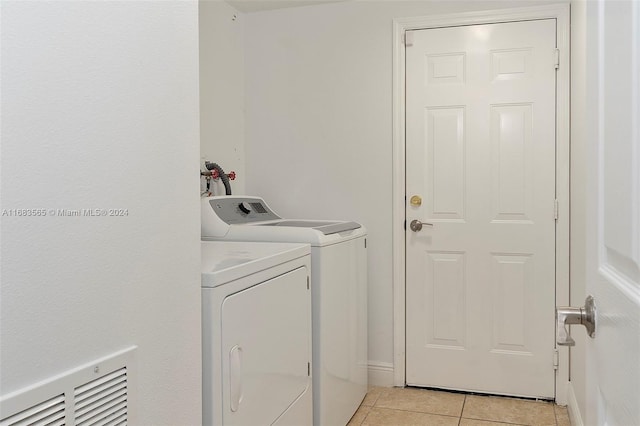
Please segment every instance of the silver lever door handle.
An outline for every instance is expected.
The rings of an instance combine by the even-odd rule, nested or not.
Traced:
[[[590,294],[585,301],[585,306],[579,308],[571,307],[556,307],[557,334],[557,344],[564,346],[574,346],[575,342],[568,333],[568,325],[573,324],[580,324],[585,326],[588,334],[591,338],[595,338],[596,318],[596,309],[593,297]]]
[[[433,227],[432,223],[421,222],[420,220],[415,219],[410,222],[410,229],[415,232],[421,231],[423,226],[426,226]]]

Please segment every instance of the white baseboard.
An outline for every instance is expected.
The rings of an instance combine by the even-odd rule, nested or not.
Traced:
[[[567,388],[567,406],[570,420],[572,426],[585,426],[581,416],[579,407],[575,393],[571,382],[569,382]]]
[[[370,386],[393,387],[394,377],[394,369],[392,363],[378,362],[372,362],[370,361],[368,365],[368,381]]]

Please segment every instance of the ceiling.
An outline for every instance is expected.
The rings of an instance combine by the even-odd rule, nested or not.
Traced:
[[[248,13],[269,10],[285,8],[305,6],[338,2],[348,0],[224,0],[229,4],[236,9],[242,12]]]

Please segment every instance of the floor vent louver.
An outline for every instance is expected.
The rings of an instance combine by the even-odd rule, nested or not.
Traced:
[[[0,426],[16,426],[39,425],[47,425],[56,426],[65,424],[65,395],[59,395],[0,421]]]

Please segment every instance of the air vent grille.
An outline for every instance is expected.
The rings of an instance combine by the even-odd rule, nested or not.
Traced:
[[[135,358],[136,346],[132,346],[66,371],[7,394],[0,394],[0,426],[118,426],[136,422],[136,395],[131,393],[132,389],[136,389]]]
[[[75,424],[79,426],[108,425],[115,425],[126,424],[127,418],[127,368],[122,368],[79,387],[74,390],[75,414]]]
[[[40,425],[56,426],[65,424],[65,396],[63,394],[45,401],[0,421],[0,426],[15,426]]]

